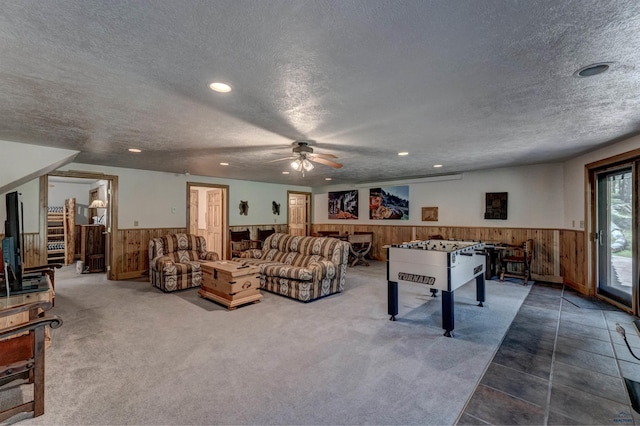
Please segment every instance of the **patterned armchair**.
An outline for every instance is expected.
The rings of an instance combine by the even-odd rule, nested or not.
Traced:
[[[166,292],[201,286],[202,276],[200,261],[212,261],[219,260],[218,253],[206,251],[206,243],[203,237],[190,234],[179,233],[171,234],[158,238],[151,239],[149,243],[149,254],[150,276],[152,285]]]
[[[242,253],[241,258],[235,260],[248,265],[256,265],[260,267],[261,283],[262,289],[306,302],[335,293],[341,292],[344,288],[349,250],[349,243],[333,238],[292,236],[288,234],[276,233],[268,236],[261,249],[251,249]]]

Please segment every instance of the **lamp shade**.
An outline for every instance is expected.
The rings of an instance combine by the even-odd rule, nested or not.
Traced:
[[[99,199],[95,199],[97,200],[93,200],[89,206],[89,208],[106,208],[106,203],[103,201]]]

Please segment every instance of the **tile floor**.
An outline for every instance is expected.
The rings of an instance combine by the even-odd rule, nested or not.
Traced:
[[[584,297],[570,289],[557,284],[535,283],[515,318],[502,343],[458,421],[457,425],[515,425],[524,424],[547,425],[581,425],[640,424],[640,414],[633,410],[623,378],[640,381],[640,362],[631,355],[620,334],[616,332],[616,322],[620,323],[635,354],[640,358],[640,339],[631,323],[635,318],[601,301]]]

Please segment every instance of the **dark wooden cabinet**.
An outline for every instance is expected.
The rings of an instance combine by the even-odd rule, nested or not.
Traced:
[[[81,245],[80,258],[84,263],[84,272],[105,272],[105,225],[99,224],[93,224],[91,225],[81,225]]]

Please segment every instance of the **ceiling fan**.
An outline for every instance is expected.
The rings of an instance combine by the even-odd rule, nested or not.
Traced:
[[[314,167],[313,162],[329,166],[337,169],[342,168],[343,165],[331,160],[338,158],[332,154],[322,154],[313,152],[313,148],[309,145],[310,141],[297,141],[293,143],[293,156],[283,158],[273,161],[279,161],[292,159],[291,167],[296,171],[300,171],[304,174],[305,171],[311,171]]]

